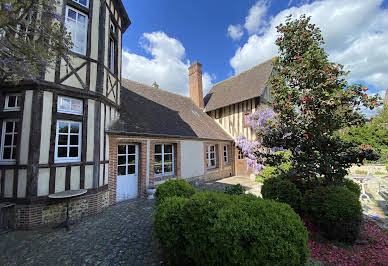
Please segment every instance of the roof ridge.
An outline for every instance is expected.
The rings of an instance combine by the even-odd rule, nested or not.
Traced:
[[[149,89],[154,90],[156,90],[154,91],[159,90],[166,93],[171,94],[185,98],[191,100],[190,97],[182,95],[177,93],[171,92],[167,90],[160,88],[156,88],[149,85],[132,80],[126,78],[122,78],[123,81],[127,81],[138,84],[139,85],[141,85],[147,87]],[[128,89],[127,87],[126,89]]]
[[[258,64],[253,66],[246,70],[241,72],[236,75],[233,76],[229,78],[214,84],[207,94],[217,85],[218,85],[227,81],[229,81],[237,77],[250,71],[255,68],[267,63],[270,61],[272,61],[277,57],[273,57],[271,58],[266,60]]]

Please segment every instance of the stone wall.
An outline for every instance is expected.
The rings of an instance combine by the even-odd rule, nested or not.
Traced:
[[[362,165],[360,166],[354,165],[348,169],[350,174],[373,174],[377,173],[381,174],[383,173],[388,176],[388,172],[385,165],[383,164],[365,164],[367,165]]]
[[[31,228],[38,227],[43,225],[56,224],[63,222],[66,218],[66,202],[55,200],[49,200],[48,203],[42,204],[16,205],[15,212],[15,224],[16,228],[22,228],[26,229]],[[106,187],[103,191],[99,191],[70,200],[69,209],[69,215],[72,221],[78,220],[83,217],[101,212],[104,209],[109,206],[109,192]]]

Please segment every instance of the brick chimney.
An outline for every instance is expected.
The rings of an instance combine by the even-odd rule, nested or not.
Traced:
[[[200,108],[203,109],[204,105],[203,101],[203,97],[202,76],[202,66],[199,62],[195,62],[188,68],[189,72],[189,81],[190,97],[193,102]]]

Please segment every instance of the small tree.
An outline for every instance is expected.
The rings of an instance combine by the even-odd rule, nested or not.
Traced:
[[[370,97],[365,93],[368,89],[359,84],[349,85],[345,78],[348,73],[344,70],[342,65],[329,62],[328,57],[322,46],[324,42],[320,31],[315,25],[310,23],[310,18],[303,15],[299,19],[291,20],[291,16],[287,17],[285,24],[281,24],[276,28],[279,34],[276,43],[279,48],[279,55],[274,62],[274,73],[267,82],[267,86],[271,88],[272,106],[275,115],[273,121],[261,121],[254,119],[253,124],[257,122],[266,124],[264,128],[257,126],[261,147],[253,152],[258,161],[258,166],[262,164],[274,166],[281,164],[282,158],[273,153],[281,148],[287,150],[291,153],[292,165],[286,176],[296,183],[302,179],[308,182],[323,182],[327,184],[339,184],[343,182],[343,178],[351,164],[357,163],[361,164],[364,159],[373,160],[378,159],[378,155],[371,149],[342,140],[333,133],[346,126],[361,126],[368,120],[360,113],[362,106],[372,109],[379,105],[379,99],[376,95]]]
[[[56,12],[57,0],[0,0],[0,86],[5,81],[10,81],[17,82],[24,79],[37,79],[46,67],[53,68],[58,57],[69,57],[68,53],[72,46],[71,37],[67,33],[64,24],[64,18]]]

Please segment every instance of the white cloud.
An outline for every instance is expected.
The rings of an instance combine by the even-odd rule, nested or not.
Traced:
[[[160,88],[183,95],[188,96],[189,92],[188,83],[188,68],[190,65],[190,61],[185,59],[185,48],[179,40],[169,37],[163,32],[155,32],[151,33],[144,33],[140,41],[140,46],[152,57],[150,58],[143,56],[124,50],[123,52],[122,59],[123,77],[145,84],[150,85],[154,82],[157,82]],[[204,72],[203,77],[203,83],[204,91],[208,91],[212,85],[214,77],[208,73]]]
[[[244,45],[236,50],[235,55],[231,58],[230,63],[236,73],[241,72],[255,65],[276,55],[277,53],[277,48],[274,43],[277,36],[275,27],[285,20],[286,15],[292,14],[294,18],[298,18],[302,14],[306,14],[312,17],[312,23],[315,23],[321,30],[326,43],[325,48],[329,55],[330,60],[344,65],[346,69],[352,71],[348,77],[350,81],[363,81],[376,87],[381,96],[387,86],[388,82],[388,10],[380,7],[382,0],[355,1],[353,0],[325,0],[286,9],[272,17],[267,21],[267,25],[262,30],[262,35],[255,34],[250,37]],[[262,14],[263,18],[268,14]]]
[[[235,25],[229,25],[228,28],[228,36],[234,40],[240,40],[243,35],[243,33],[242,26],[239,24]]]
[[[247,30],[249,35],[257,33],[260,34],[263,30],[265,26],[265,21],[264,19],[268,9],[268,5],[266,1],[260,0],[255,5],[250,8],[248,15],[245,19],[245,22],[244,26],[246,30]]]

